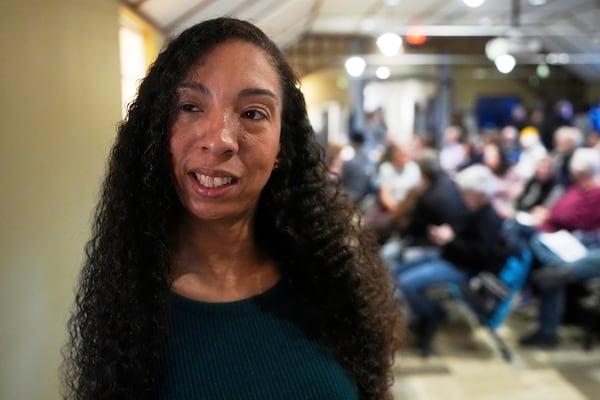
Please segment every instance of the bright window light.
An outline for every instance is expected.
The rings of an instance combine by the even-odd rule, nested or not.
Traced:
[[[146,70],[146,55],[143,34],[138,30],[126,25],[122,25],[119,31],[121,78],[122,112],[123,116],[126,114],[128,105],[135,97],[140,80],[145,76]]]

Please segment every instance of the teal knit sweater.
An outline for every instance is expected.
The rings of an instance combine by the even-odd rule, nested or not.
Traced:
[[[162,384],[160,398],[166,400],[317,400],[358,400],[357,388],[351,377],[334,359],[328,350],[318,343],[308,338],[296,324],[292,304],[289,300],[289,291],[284,283],[279,283],[263,294],[252,298],[228,303],[208,303],[196,301],[171,293],[169,299],[169,313],[167,341],[162,357]]]

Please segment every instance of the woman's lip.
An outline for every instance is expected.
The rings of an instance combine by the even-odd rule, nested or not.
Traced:
[[[239,179],[239,178],[236,174],[226,171],[222,170],[202,169],[193,169],[188,172],[191,174],[200,175],[204,175],[215,178],[217,177]]]
[[[229,191],[238,183],[238,179],[230,177],[210,177],[207,175],[203,175],[194,173],[190,173],[189,175],[193,191],[200,195],[200,196],[212,198],[220,197]]]

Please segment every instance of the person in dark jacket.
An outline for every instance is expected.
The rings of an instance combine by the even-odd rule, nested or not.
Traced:
[[[426,295],[426,290],[433,285],[445,283],[463,283],[471,276],[483,270],[488,270],[495,273],[499,271],[504,264],[510,252],[509,246],[502,233],[503,220],[497,213],[489,200],[494,190],[494,177],[490,169],[482,165],[474,165],[460,172],[455,178],[468,211],[466,215],[454,224],[428,225],[428,238],[441,249],[439,256],[431,256],[408,263],[395,266],[397,282],[413,314],[412,326],[416,331],[417,345],[422,355],[426,356],[430,354],[432,341],[436,331],[445,318],[444,310]]]
[[[411,190],[403,204],[394,215],[394,220],[397,224],[397,234],[395,238],[385,243],[380,252],[381,256],[391,269],[399,261],[406,261],[437,251],[436,246],[429,238],[427,230],[428,226],[448,223],[452,224],[461,219],[466,213],[466,208],[455,182],[441,166],[436,153],[433,149],[424,149],[416,160],[421,173],[421,182],[419,186]]]
[[[402,235],[407,238],[408,245],[428,246],[433,244],[428,236],[427,227],[431,225],[453,224],[460,220],[466,213],[466,207],[456,184],[452,179],[440,166],[435,151],[424,151],[416,161],[421,171],[422,183],[422,190],[410,215],[406,226],[402,231]]]

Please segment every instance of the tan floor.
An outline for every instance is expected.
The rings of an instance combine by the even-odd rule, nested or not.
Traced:
[[[513,352],[513,359],[508,363],[501,357],[488,333],[470,320],[455,321],[441,331],[435,342],[435,354],[425,360],[407,348],[398,354],[395,366],[394,398],[400,400],[559,400],[575,400],[600,399],[600,343],[591,351],[583,351],[581,344],[581,332],[578,328],[566,327],[561,329],[562,344],[556,349],[548,351],[525,349],[518,346],[517,337],[531,328],[531,317],[523,313],[514,313],[507,322],[498,332]]]

